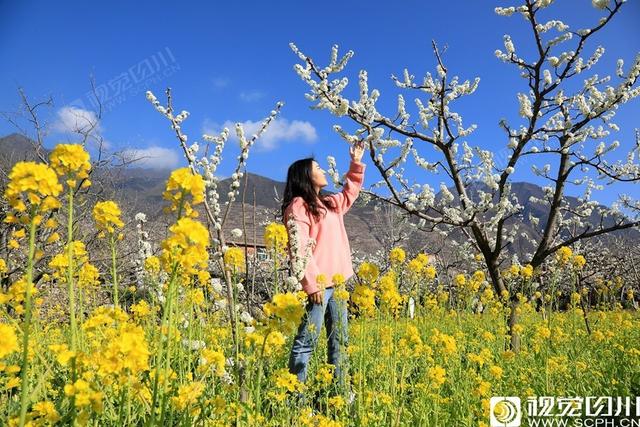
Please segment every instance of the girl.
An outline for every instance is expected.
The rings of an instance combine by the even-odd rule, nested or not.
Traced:
[[[358,143],[350,147],[351,162],[341,193],[325,196],[320,196],[320,190],[328,184],[324,172],[313,158],[300,159],[289,166],[283,199],[282,210],[283,219],[286,225],[291,217],[295,220],[300,251],[296,256],[303,257],[310,239],[315,241],[301,284],[308,297],[306,312],[295,336],[289,359],[289,371],[297,376],[301,383],[305,381],[307,373],[307,365],[316,345],[324,319],[326,330],[328,349],[328,362],[335,367],[333,380],[344,391],[344,347],[348,343],[347,310],[345,303],[334,298],[334,290],[332,280],[335,274],[341,274],[347,281],[354,273],[352,266],[350,247],[344,224],[343,217],[357,198],[363,183],[365,166],[361,161],[364,150],[364,143]],[[348,399],[353,400],[352,392]]]

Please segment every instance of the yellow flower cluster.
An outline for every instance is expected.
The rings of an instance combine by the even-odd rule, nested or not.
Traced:
[[[87,262],[85,262],[80,268],[78,272],[78,279],[77,283],[78,287],[83,288],[87,288],[94,287],[99,285],[99,270],[93,265]]]
[[[93,216],[99,230],[104,233],[105,232],[110,234],[114,233],[116,228],[122,228],[124,224],[121,219],[121,211],[117,204],[113,201],[105,201],[96,203],[93,210]]]
[[[455,338],[453,336],[445,334],[441,332],[436,328],[433,328],[433,334],[430,340],[435,344],[440,345],[445,355],[449,355],[454,354],[457,350],[457,346]]]
[[[20,278],[10,286],[6,294],[1,292],[0,293],[0,303],[8,303],[15,311],[17,315],[21,315],[25,312],[24,303],[26,298],[27,284],[27,280],[26,275]],[[39,292],[32,282],[29,286],[29,290],[32,298]],[[37,298],[35,301],[36,305],[41,304],[42,300]]]
[[[98,374],[102,376],[113,376],[121,379],[125,378],[136,379],[139,374],[149,370],[149,358],[150,354],[142,327],[128,323],[123,323],[117,328],[109,328],[104,331],[104,338],[103,343],[96,351],[95,356]]]
[[[120,323],[126,322],[128,319],[126,312],[119,308],[114,308],[106,306],[102,306],[94,310],[89,318],[83,323],[82,328],[89,337],[100,336],[103,328],[114,327]]]
[[[0,323],[0,360],[11,354],[19,350],[18,342],[14,328],[7,324]]]
[[[570,263],[572,268],[576,270],[581,270],[586,264],[586,260],[584,256],[580,255],[574,255],[572,250],[568,247],[564,246],[557,250],[556,255],[556,261],[560,266],[564,266]]]
[[[178,395],[172,398],[172,404],[177,410],[183,411],[192,406],[195,405],[202,394],[204,392],[205,384],[201,382],[193,382],[183,385],[178,388]],[[195,415],[194,411],[190,411],[191,415]]]
[[[404,263],[404,262],[406,258],[406,254],[404,250],[399,247],[395,247],[390,250],[389,257],[389,261],[390,261],[392,265],[398,265]]]
[[[157,274],[160,270],[160,261],[158,257],[154,256],[150,256],[145,259],[144,263],[144,267],[147,272],[152,275],[153,275]]]
[[[171,273],[174,265],[178,267],[183,275],[190,275],[197,274],[198,270],[207,268],[209,256],[207,250],[209,243],[209,235],[207,230],[201,223],[190,218],[182,218],[169,228],[170,236],[161,243],[162,251],[161,258],[163,266],[166,272]]]
[[[55,425],[61,418],[60,414],[57,411],[52,401],[41,401],[33,405],[31,412],[27,414],[25,426],[42,426]]]
[[[237,247],[231,247],[226,250],[223,256],[224,261],[226,268],[232,271],[244,271],[245,267],[245,261],[244,252],[241,248]]]
[[[72,358],[76,357],[76,353],[70,350],[67,344],[52,344],[47,347],[52,353],[55,357],[57,362],[63,366],[67,366]]]
[[[152,307],[148,303],[146,300],[141,300],[134,304],[130,308],[131,311],[137,319],[142,319],[148,317],[153,311]]]
[[[375,292],[370,288],[364,285],[357,284],[352,292],[351,299],[360,314],[367,316],[374,316],[376,308],[375,299]]]
[[[288,243],[288,235],[286,227],[280,223],[272,222],[266,226],[264,233],[264,240],[266,245],[268,249],[277,253],[284,254],[286,250]]]
[[[85,180],[81,186],[86,187],[92,185],[88,179],[90,169],[91,171],[90,156],[81,144],[58,144],[51,153],[50,158],[50,164],[60,178],[65,178],[66,182],[69,187],[75,187],[78,179]]]
[[[168,209],[168,213],[181,210],[184,215],[188,217],[197,217],[198,213],[192,209],[192,207],[203,202],[205,194],[205,184],[201,175],[195,174],[187,167],[173,170],[167,182],[165,191],[162,197],[172,203]],[[187,195],[191,196],[191,203],[186,198]]]
[[[579,270],[583,268],[586,264],[586,259],[581,255],[575,255],[572,259],[572,264],[575,269]]]
[[[443,385],[446,380],[446,371],[442,366],[437,365],[432,367],[428,368],[427,372],[427,376],[430,381],[432,387],[437,388]]]
[[[525,280],[529,280],[533,277],[534,271],[533,267],[529,264],[522,266],[518,264],[512,264],[510,267],[502,272],[502,276],[509,279],[516,279],[520,277]]]
[[[373,285],[378,278],[380,273],[379,268],[375,264],[368,262],[363,262],[360,266],[357,273],[359,277],[370,285]]]
[[[70,243],[71,247],[71,252],[73,264],[73,273],[75,278],[82,274],[84,278],[90,282],[92,278],[97,279],[97,268],[94,272],[95,267],[90,267],[82,273],[82,266],[89,261],[85,245],[82,241],[74,241]],[[64,251],[54,256],[49,263],[49,268],[52,269],[54,278],[62,283],[66,283],[69,265],[69,259],[68,254],[69,244],[65,246]],[[93,283],[87,283],[88,286]]]
[[[103,393],[95,390],[91,386],[89,382],[83,379],[78,379],[75,383],[64,385],[64,392],[66,396],[75,396],[75,404],[76,408],[83,408],[91,406],[94,411],[100,412],[103,408]]]
[[[315,378],[318,383],[324,387],[326,387],[330,385],[334,377],[335,365],[333,365],[328,363],[324,363],[320,366],[319,366],[316,372]]]
[[[557,261],[559,265],[563,266],[567,264],[570,260],[573,254],[573,252],[570,247],[562,246],[564,247],[559,248],[557,252],[556,253],[556,261]]]
[[[285,390],[290,392],[301,391],[304,389],[304,384],[300,382],[295,374],[290,373],[287,368],[282,368],[274,372],[273,376],[273,380],[276,387],[281,390]]]
[[[484,365],[492,360],[492,355],[491,351],[487,348],[483,348],[480,352],[476,353],[469,353],[467,356],[469,361],[478,364],[478,366],[483,367]]]
[[[426,357],[428,362],[431,358],[433,351],[428,345],[424,344],[418,329],[415,325],[409,324],[407,327],[404,337],[399,340],[398,345],[403,356],[416,357]]]
[[[257,332],[251,332],[246,334],[245,339],[246,348],[255,347],[265,355],[268,356],[279,354],[286,342],[286,337],[278,330],[267,330],[267,336]]]
[[[300,295],[289,292],[285,293],[280,293],[273,296],[272,301],[264,304],[263,309],[266,316],[271,317],[278,321],[282,324],[282,328],[285,332],[293,330],[297,327],[304,313],[304,308],[301,297]]]
[[[428,280],[432,280],[435,276],[435,268],[429,264],[429,258],[425,253],[421,253],[407,263],[407,269],[414,277],[418,277],[423,276]]]
[[[59,208],[60,204],[56,197],[60,194],[62,188],[54,171],[46,165],[33,162],[18,162],[14,166],[8,176],[9,180],[4,194],[6,199],[9,204],[17,213],[21,214],[28,210],[27,202],[35,212],[29,212],[38,218],[37,223],[41,222],[41,217],[37,214]],[[18,221],[14,215],[9,215],[5,218],[5,222],[13,223]],[[28,223],[29,219],[27,218],[23,223]]]
[[[424,265],[421,263],[415,258],[414,258],[407,263],[407,268],[409,272],[416,276],[420,275],[424,268]]]
[[[380,299],[384,307],[388,309],[394,316],[397,316],[402,304],[403,300],[397,289],[396,282],[396,277],[395,272],[391,271],[380,278],[379,285]]]
[[[332,278],[332,282],[334,285],[334,294],[335,298],[341,301],[348,301],[350,296],[348,292],[345,287],[345,279],[343,275],[337,272]]]
[[[223,352],[219,350],[214,350],[206,348],[202,350],[200,357],[198,371],[203,374],[211,370],[219,377],[223,376],[225,372],[226,359]]]

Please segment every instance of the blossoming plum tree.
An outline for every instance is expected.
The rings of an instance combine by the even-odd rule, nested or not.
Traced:
[[[524,261],[537,269],[561,247],[615,231],[636,227],[640,224],[640,202],[624,194],[610,209],[600,205],[590,197],[598,179],[608,184],[640,181],[640,165],[637,160],[640,138],[636,138],[624,161],[613,161],[609,154],[621,147],[619,141],[605,142],[619,127],[613,121],[617,108],[639,96],[640,53],[626,71],[622,59],[618,60],[615,84],[610,76],[586,75],[604,54],[604,47],[598,45],[589,56],[587,46],[621,10],[626,0],[593,0],[593,6],[602,11],[602,17],[589,28],[573,29],[560,20],[540,21],[540,11],[552,7],[553,0],[526,0],[518,6],[496,8],[495,12],[503,17],[520,14],[531,31],[530,38],[534,53],[520,56],[509,34],[504,36],[504,50],[494,51],[498,59],[516,67],[526,83],[525,89],[517,93],[521,123],[517,124],[502,120],[499,125],[505,132],[507,164],[498,164],[491,151],[478,146],[472,147],[466,140],[478,126],[464,124],[462,116],[452,109],[454,102],[477,91],[479,80],[460,82],[459,77],[451,75],[435,42],[436,76],[428,72],[420,83],[406,68],[402,77],[391,76],[396,86],[415,98],[418,117],[414,120],[408,111],[403,93],[398,95],[397,111],[389,116],[377,109],[380,91],[369,89],[366,70],[359,72],[360,99],[347,99],[343,93],[348,84],[348,77],[333,77],[344,70],[354,52],[350,51],[339,60],[337,46],[333,47],[329,65],[321,67],[292,43],[291,47],[303,63],[295,65],[295,70],[310,89],[307,97],[317,109],[325,109],[358,125],[353,134],[335,124],[334,130],[350,144],[363,139],[369,148],[370,157],[382,180],[377,185],[389,189],[389,197],[369,192],[370,196],[392,204],[418,219],[422,228],[441,231],[461,230],[482,256],[495,290],[501,296],[506,289],[498,267],[508,254],[505,250],[521,234],[518,218],[522,218],[524,208],[511,189],[513,172],[525,157],[550,161],[543,166],[533,166],[533,172],[551,182],[544,190],[545,197],[530,201],[546,205],[549,213],[546,218],[531,218],[532,223],[539,224],[537,235],[529,236],[533,249]],[[412,183],[404,175],[404,165],[410,155],[417,166],[444,177],[439,194],[428,184]],[[581,186],[585,190],[577,206],[570,205],[564,193],[569,183]],[[517,320],[517,297],[511,294],[512,308],[509,323],[512,332]],[[428,159],[420,150],[432,146],[438,158]],[[519,344],[517,333],[512,334],[511,346],[517,348]],[[586,222],[595,213],[596,221]]]

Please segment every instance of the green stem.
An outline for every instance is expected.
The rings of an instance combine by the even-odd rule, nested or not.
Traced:
[[[73,208],[74,197],[73,188],[69,187],[68,200],[68,212],[67,235],[67,255],[68,261],[67,276],[67,280],[69,303],[69,310],[71,334],[71,350],[75,356],[71,359],[72,377],[72,383],[75,383],[77,379],[76,352],[77,352],[77,330],[75,300],[75,288],[73,280],[74,273],[73,252]],[[71,408],[72,414],[71,425],[75,422],[76,413],[75,404],[75,396],[71,396]]]
[[[173,346],[171,341],[172,337],[171,335],[173,322],[174,306],[174,296],[170,293],[170,301],[168,317],[167,344],[167,352],[164,365],[163,372],[163,377],[168,383],[170,368],[171,370],[171,358]],[[160,425],[164,425],[167,396],[165,392],[165,383],[163,383],[162,391],[163,395],[162,397],[161,412]],[[173,286],[173,293],[177,294],[176,290],[176,286]]]
[[[117,272],[116,257],[116,253],[115,234],[111,232],[110,243],[111,247],[112,265],[112,276],[114,296],[114,307],[117,308],[119,307],[118,298],[118,287]]]
[[[161,325],[156,363],[155,375],[154,379],[153,388],[151,408],[151,417],[147,425],[153,425],[155,421],[155,407],[158,395],[158,384],[160,372],[160,367],[164,350],[164,342],[162,341],[163,333],[163,329],[167,321],[169,311],[171,307],[170,303],[175,279],[178,267],[176,262],[173,267],[171,278],[168,287],[167,296],[165,299],[163,310],[163,315]]]
[[[274,262],[274,295],[275,295],[279,292],[278,281],[278,266],[277,251],[273,250]]]
[[[31,289],[33,277],[33,268],[35,249],[35,236],[36,226],[34,220],[34,216],[32,211],[31,219],[29,225],[29,242],[27,272],[27,283],[25,289],[25,315],[23,331],[23,344],[22,353],[21,376],[21,390],[20,401],[21,403],[19,425],[21,427],[25,426],[26,417],[26,413],[28,402],[28,359],[29,337],[30,327],[32,314],[31,301]]]

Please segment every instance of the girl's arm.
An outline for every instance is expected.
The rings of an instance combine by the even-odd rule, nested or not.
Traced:
[[[359,162],[357,163],[352,160],[344,182],[342,192],[331,196],[340,213],[343,214],[347,212],[356,200],[362,187],[364,176],[365,164]]]
[[[365,166],[361,161],[364,151],[364,146],[363,142],[358,142],[351,146],[349,151],[351,159],[349,170],[346,175],[345,181],[343,185],[343,189],[341,193],[330,196],[341,214],[346,213],[350,208],[358,196],[363,184]]]

